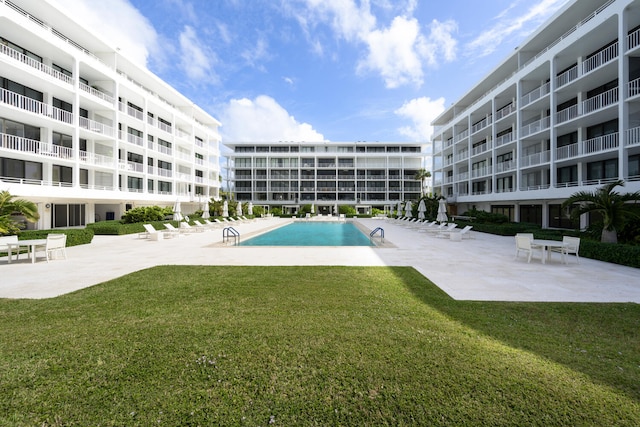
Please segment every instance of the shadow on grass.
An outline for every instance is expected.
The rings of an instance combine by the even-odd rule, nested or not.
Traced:
[[[422,275],[416,271],[416,280],[403,279],[404,285],[419,300],[450,318],[480,333],[500,341],[508,346],[530,352],[588,376],[594,381],[618,390],[636,401],[640,401],[640,313],[640,305],[631,303],[555,303],[456,301],[431,282],[421,280]]]

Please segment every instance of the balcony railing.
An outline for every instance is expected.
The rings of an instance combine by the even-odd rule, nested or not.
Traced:
[[[502,108],[496,112],[495,119],[497,121],[503,118],[516,111],[516,107],[515,103],[512,103]]]
[[[618,132],[601,136],[565,146],[556,149],[556,159],[561,160],[576,157],[583,155],[596,153],[611,150],[617,148],[619,145],[619,141]]]
[[[94,88],[93,88],[82,82],[80,82],[79,86],[83,91],[87,92],[92,95],[109,103],[113,103],[114,98],[111,96]]]
[[[471,132],[472,134],[488,126],[492,123],[492,117],[490,114],[489,116],[478,122],[474,124],[471,128]]]
[[[521,97],[521,106],[523,107],[546,95],[550,93],[550,83],[545,83],[545,84],[529,92]]]
[[[0,44],[0,53],[1,53],[35,69],[43,73],[51,76],[68,84],[73,84],[73,78],[41,62],[3,44]]]
[[[513,131],[508,133],[500,136],[496,138],[496,147],[498,147],[504,145],[513,141]]]
[[[521,137],[525,137],[532,134],[540,132],[549,128],[550,126],[550,117],[548,116],[539,120],[526,125],[521,128]]]
[[[629,50],[635,48],[640,45],[640,29],[638,29],[627,35],[627,47]]]
[[[490,166],[484,166],[486,167],[477,168],[472,170],[471,173],[471,178],[476,178],[486,176],[491,174],[492,172],[492,167]]]
[[[93,120],[81,117],[79,119],[79,127],[89,130],[93,132],[100,133],[110,137],[114,137],[114,129],[110,126],[97,122]]]
[[[625,145],[628,146],[640,145],[640,127],[634,127],[636,128],[628,129],[626,132],[626,140]]]
[[[472,156],[474,156],[488,151],[491,150],[492,146],[491,140],[487,142],[482,144],[474,147],[472,149]]]
[[[454,142],[456,143],[460,141],[469,136],[469,130],[467,129],[457,134],[454,138]]]
[[[63,159],[73,159],[73,150],[70,148],[17,136],[1,133],[0,134],[0,148],[25,153],[32,153],[48,157]]]
[[[516,169],[516,163],[513,159],[509,161],[501,162],[500,163],[496,163],[495,168],[496,166],[496,173],[499,173],[508,172]]]
[[[582,62],[582,71],[583,75],[588,73],[596,69],[617,58],[619,50],[619,44],[620,43],[616,42],[594,55]]]
[[[627,97],[631,98],[632,97],[640,95],[640,78],[630,81],[627,85]]]
[[[619,98],[619,92],[617,87],[587,99],[582,102],[579,107],[578,105],[573,105],[557,113],[556,118],[558,123],[562,123],[599,110],[609,106],[618,102]]]
[[[20,109],[32,112],[40,115],[49,117],[55,120],[70,124],[73,124],[73,117],[72,113],[30,98],[5,89],[0,89],[0,103],[10,105]]]
[[[520,159],[520,167],[527,167],[534,166],[550,162],[550,150],[541,152],[525,156]]]
[[[561,74],[556,77],[556,86],[559,88],[577,79],[578,77],[578,69],[577,65],[576,65]]]

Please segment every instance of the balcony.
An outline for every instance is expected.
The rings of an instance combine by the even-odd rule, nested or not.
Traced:
[[[0,54],[11,58],[45,74],[53,77],[65,83],[72,85],[73,83],[73,78],[50,67],[37,60],[15,50],[5,45],[0,44]]]
[[[79,119],[79,127],[89,130],[93,132],[98,133],[105,135],[109,137],[114,137],[114,129],[110,126],[103,124],[93,120],[81,117]]]
[[[498,147],[509,143],[513,141],[514,141],[513,135],[513,131],[508,133],[500,136],[496,138],[496,147]]]
[[[0,136],[0,149],[26,153],[31,153],[36,154],[50,158],[54,158],[71,160],[74,158],[72,149],[67,147],[60,146],[48,143],[17,136],[2,133]]]
[[[594,138],[573,144],[557,148],[556,151],[556,159],[560,160],[607,151],[615,149],[619,146],[618,132]]]
[[[501,173],[508,172],[512,171],[516,169],[516,163],[513,159],[509,161],[501,162],[500,163],[496,163],[495,168],[496,166],[496,173]]]
[[[619,43],[615,41],[615,43],[607,47],[596,54],[585,60],[582,64],[582,73],[583,75],[593,71],[597,69],[611,61],[617,59],[619,50]]]
[[[520,158],[520,167],[524,168],[525,167],[537,166],[538,165],[550,162],[550,150],[532,154]]]
[[[85,91],[93,96],[112,104],[114,99],[112,96],[105,93],[99,90],[89,86],[87,84],[80,82],[79,86],[81,90]]]
[[[521,136],[524,137],[540,132],[549,128],[550,126],[550,117],[548,116],[541,119],[526,125],[521,128]]]
[[[547,83],[529,92],[521,97],[521,106],[523,107],[546,95],[550,93],[550,83]]]
[[[489,116],[482,120],[474,124],[471,128],[471,132],[472,134],[477,132],[484,128],[485,128],[492,124],[492,117],[490,114]]]
[[[626,132],[626,139],[625,146],[633,146],[640,145],[640,127],[634,127],[636,128],[628,129]]]
[[[495,115],[495,120],[497,121],[507,116],[516,111],[516,107],[515,103],[511,103],[497,111]]]
[[[0,104],[7,104],[22,110],[28,111],[39,115],[48,117],[55,120],[69,124],[73,124],[73,117],[72,113],[30,98],[5,89],[0,89]]]

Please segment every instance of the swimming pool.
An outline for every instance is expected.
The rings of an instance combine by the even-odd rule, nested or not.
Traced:
[[[301,221],[292,223],[261,235],[240,242],[238,246],[376,246],[370,241],[369,237],[359,230],[357,226],[351,223],[337,222],[309,222]]]

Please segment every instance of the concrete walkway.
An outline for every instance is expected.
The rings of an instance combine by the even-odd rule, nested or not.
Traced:
[[[49,298],[87,287],[142,269],[158,265],[316,265],[371,266],[412,266],[455,299],[464,300],[599,302],[640,302],[640,270],[583,258],[578,265],[572,256],[568,265],[562,263],[556,253],[551,262],[543,265],[538,258],[528,264],[524,256],[514,259],[515,245],[513,237],[503,237],[473,232],[473,239],[457,242],[439,238],[381,219],[361,219],[360,223],[369,230],[383,226],[388,247],[239,247],[222,245],[222,228],[159,241],[139,239],[137,235],[119,236],[95,236],[91,244],[67,248],[67,260],[42,261],[32,264],[23,255],[20,261],[7,264],[6,258],[0,258],[0,298]],[[291,221],[277,217],[232,225],[240,232],[243,239]]]

